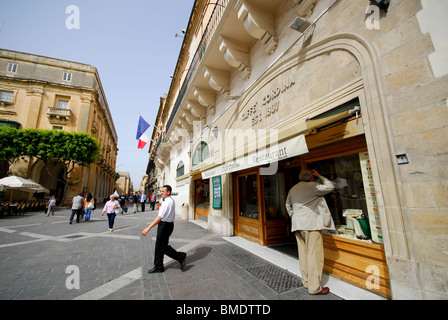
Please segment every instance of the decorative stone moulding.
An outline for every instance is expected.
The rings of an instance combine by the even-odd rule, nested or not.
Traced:
[[[265,46],[265,52],[269,54],[273,54],[277,48],[278,42],[275,31],[275,18],[270,12],[258,6],[251,1],[245,0],[239,0],[236,5],[236,9],[238,12],[238,19],[243,22],[243,24],[247,32],[253,37],[261,41]]]
[[[221,35],[218,41],[219,46],[219,50],[223,53],[225,61],[231,66],[238,69],[242,72],[241,77],[246,80],[250,77],[251,70],[250,65],[250,58],[249,49],[246,44],[239,42],[239,41],[228,38]]]

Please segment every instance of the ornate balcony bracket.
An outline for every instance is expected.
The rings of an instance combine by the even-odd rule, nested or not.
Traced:
[[[246,45],[240,42],[228,38],[223,36],[218,39],[219,49],[223,54],[225,61],[231,66],[238,69],[242,72],[241,77],[246,80],[250,77],[251,72],[250,63],[250,57],[249,50]]]
[[[197,117],[193,116],[191,112],[187,109],[183,109],[182,112],[182,117],[185,118],[186,122],[190,125],[193,125],[194,121],[198,121],[200,119]]]
[[[236,9],[238,13],[238,19],[243,22],[243,24],[247,32],[253,37],[261,41],[265,46],[265,52],[269,54],[273,54],[277,48],[278,42],[275,31],[275,18],[270,12],[256,5],[252,2],[248,0],[239,0],[236,5]]]
[[[179,121],[178,122],[179,126],[188,131],[190,131],[192,128],[190,124],[189,125],[185,118],[181,117],[179,117]]]
[[[200,119],[201,122],[205,122],[206,116],[206,109],[197,103],[193,101],[188,100],[186,109],[190,111],[192,115]]]
[[[223,93],[229,91],[229,79],[230,77],[228,72],[210,67],[206,66],[204,68],[204,78],[207,79],[209,84],[212,89],[218,92]]]
[[[215,113],[215,108],[216,96],[214,92],[213,91],[201,88],[194,87],[194,95],[198,100],[199,103],[203,106],[208,107],[208,108],[213,116]]]

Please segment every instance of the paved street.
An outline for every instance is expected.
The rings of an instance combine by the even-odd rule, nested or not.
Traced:
[[[140,236],[141,230],[153,220],[157,211],[133,214],[131,206],[126,214],[116,217],[114,233],[108,232],[107,217],[100,217],[101,207],[95,211],[90,222],[68,224],[70,210],[58,208],[54,216],[47,217],[42,213],[31,213],[24,216],[10,216],[0,220],[0,300],[7,300],[69,300],[74,299],[99,300],[258,300],[335,300],[340,298],[332,294],[324,296],[311,296],[301,284],[300,278],[246,250],[190,221],[177,220],[170,243],[176,250],[187,252],[187,264],[184,272],[180,270],[178,262],[165,257],[165,273],[148,275],[147,270],[153,267],[153,256],[155,228],[145,237]]]

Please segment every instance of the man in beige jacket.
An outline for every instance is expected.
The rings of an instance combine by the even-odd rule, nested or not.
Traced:
[[[309,294],[329,294],[329,287],[322,288],[320,284],[322,276],[324,260],[323,242],[322,237],[321,230],[335,230],[335,226],[329,209],[325,200],[324,195],[334,190],[333,184],[327,179],[314,170],[307,170],[301,172],[299,176],[300,182],[292,188],[289,192],[286,203],[286,209],[292,221],[292,227],[291,231],[294,232],[297,240],[300,266],[302,274],[302,281],[305,288],[308,288]],[[313,176],[321,180],[322,184],[310,181]]]

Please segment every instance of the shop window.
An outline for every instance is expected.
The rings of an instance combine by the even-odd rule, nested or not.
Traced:
[[[283,173],[277,173],[274,175],[267,175],[263,176],[263,182],[265,198],[265,204],[266,218],[267,220],[274,219],[281,219],[285,218],[285,207],[284,182]]]
[[[184,164],[181,160],[178,165],[176,171],[176,176],[177,178],[184,175],[185,174],[184,165]]]
[[[248,175],[238,177],[238,190],[239,212],[240,217],[244,217],[259,220],[258,203],[258,191],[257,174],[250,174]]]
[[[379,218],[378,209],[369,158],[367,152],[363,152],[315,162],[312,162],[307,165],[308,169],[315,169],[323,176],[331,180],[335,188],[333,192],[326,195],[325,198],[329,207],[336,226],[336,231],[327,231],[331,234],[351,239],[366,240],[371,240],[377,243],[382,243],[381,228]]]
[[[198,207],[209,209],[210,205],[210,197],[209,192],[210,190],[209,181],[208,179],[206,180],[196,180],[195,185],[195,206]]]
[[[206,142],[201,142],[196,148],[193,154],[193,158],[192,163],[193,166],[197,165],[202,162],[206,160],[209,156],[209,148]]]

